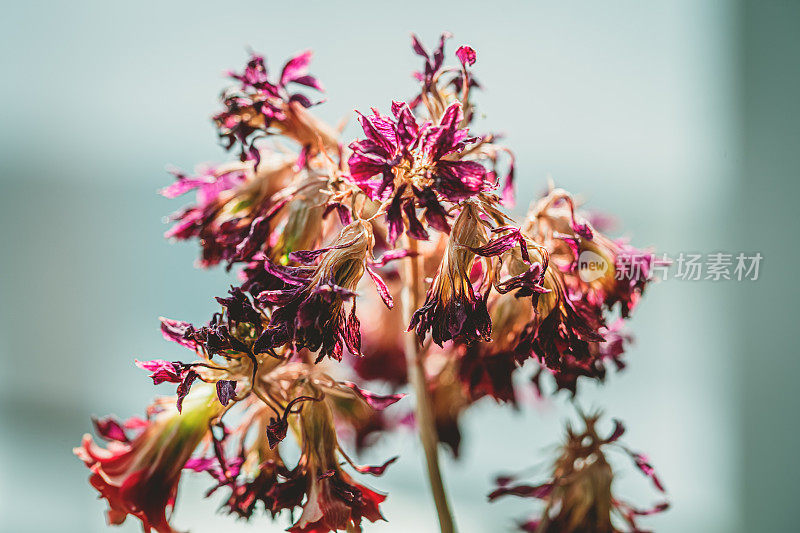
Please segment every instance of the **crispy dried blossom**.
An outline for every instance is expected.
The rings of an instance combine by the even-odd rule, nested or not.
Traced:
[[[520,523],[520,530],[542,533],[581,533],[586,532],[615,533],[624,531],[623,526],[634,532],[643,531],[637,523],[638,517],[662,512],[668,508],[668,502],[662,502],[648,509],[639,509],[616,496],[612,491],[612,484],[615,474],[606,457],[608,452],[614,448],[629,454],[661,493],[665,490],[645,459],[645,467],[639,465],[639,456],[616,442],[625,430],[618,421],[609,437],[600,437],[595,426],[600,415],[584,416],[585,429],[579,433],[568,426],[566,440],[555,463],[549,480],[539,484],[514,483],[514,478],[506,477],[499,479],[499,487],[489,495],[490,501],[500,497],[510,495],[541,500],[545,506],[542,516]]]
[[[310,99],[302,93],[292,92],[297,85],[308,87],[321,91],[323,86],[314,78],[307,73],[312,53],[308,50],[292,58],[284,65],[280,78],[273,82],[268,75],[266,64],[262,56],[253,54],[242,73],[230,72],[230,77],[240,82],[240,86],[227,89],[222,95],[222,103],[225,109],[213,117],[227,150],[239,145],[241,160],[252,159],[258,165],[260,154],[254,143],[261,137],[276,133],[287,135],[303,145],[311,147],[317,139],[326,144],[335,146],[335,135],[329,129],[309,115],[304,109],[313,105]]]
[[[408,235],[424,241],[429,237],[416,216],[417,207],[425,209],[424,218],[434,227],[441,230],[447,228],[446,214],[440,202],[457,202],[471,197],[492,187],[486,170],[479,161],[463,159],[461,153],[471,144],[477,142],[461,124],[463,117],[461,105],[457,102],[447,107],[437,125],[430,122],[419,123],[405,103],[392,102],[392,116],[385,116],[374,110],[371,116],[359,115],[359,121],[367,138],[351,143],[350,147],[353,152],[348,161],[351,179],[372,199],[382,201],[391,200],[386,211],[386,221],[389,228],[389,239],[392,244],[404,231],[404,225],[408,223]]]
[[[167,510],[174,507],[182,468],[208,431],[209,421],[220,412],[221,407],[208,390],[198,390],[187,402],[182,415],[169,406],[170,400],[154,404],[148,424],[136,438],[129,442],[114,440],[104,449],[95,444],[88,434],[83,437],[82,445],[73,451],[91,470],[90,482],[109,503],[107,516],[109,524],[120,525],[130,514],[140,519],[145,530],[154,529],[160,533],[175,533],[166,516]]]
[[[269,241],[268,237],[276,224],[275,218],[285,203],[277,193],[289,184],[295,175],[292,158],[281,154],[269,154],[256,171],[251,164],[232,164],[216,167],[201,168],[197,176],[191,178],[176,172],[177,183],[161,191],[168,199],[196,190],[196,202],[171,216],[176,225],[166,232],[165,237],[180,240],[197,239],[202,247],[200,266],[208,267],[224,262],[245,261],[264,248]]]
[[[312,352],[319,351],[318,360],[328,356],[341,361],[345,346],[351,353],[358,355],[361,350],[360,323],[356,314],[355,290],[367,267],[367,261],[371,258],[374,239],[370,225],[362,220],[358,220],[345,227],[332,246],[306,254],[294,255],[298,259],[319,260],[316,265],[291,268],[275,274],[284,281],[284,288],[262,291],[257,298],[262,305],[271,309],[270,323],[256,344],[259,350],[279,347],[288,344],[296,350],[306,348]],[[346,312],[344,303],[351,301],[350,311]]]
[[[456,220],[443,258],[438,271],[428,291],[425,302],[422,307],[414,312],[408,330],[415,329],[420,339],[424,339],[429,330],[434,342],[440,346],[445,342],[454,339],[472,342],[482,339],[488,340],[491,333],[491,322],[486,305],[486,297],[474,289],[470,274],[475,254],[472,250],[484,246],[486,238],[477,207],[473,204],[467,202]]]

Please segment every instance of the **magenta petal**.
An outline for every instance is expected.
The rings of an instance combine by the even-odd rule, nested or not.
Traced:
[[[193,330],[193,326],[187,322],[169,319],[164,317],[160,317],[162,336],[167,340],[174,342],[191,349],[196,349],[197,345],[194,340],[187,338],[187,332],[191,332]]]
[[[288,83],[297,79],[305,75],[309,66],[313,52],[309,50],[304,52],[303,52],[287,61],[282,71],[280,85],[284,86]]]
[[[372,408],[376,410],[383,410],[406,396],[405,394],[379,395],[360,388],[354,383],[346,381],[343,384],[351,389]]]
[[[392,261],[401,259],[407,257],[413,257],[419,254],[416,252],[411,253],[408,249],[404,249],[399,249],[391,250],[385,253],[378,259],[372,262],[373,266],[380,267],[384,266]]]
[[[663,485],[649,461],[649,458],[645,455],[628,451],[638,468],[648,477],[649,477],[658,490],[665,493],[666,491]]]
[[[465,66],[472,66],[476,61],[476,53],[474,49],[468,46],[462,46],[457,49],[456,54],[461,63]]]
[[[122,425],[111,416],[100,419],[93,418],[92,421],[96,431],[100,436],[107,440],[129,443],[129,440]]]
[[[378,292],[387,307],[390,309],[394,307],[393,299],[385,283],[378,273],[373,270],[370,266],[367,266],[366,269],[371,278],[375,284]]]
[[[509,208],[514,207],[516,203],[514,187],[515,167],[515,163],[512,159],[502,192],[501,198],[503,205]]]
[[[138,367],[151,372],[150,378],[153,380],[154,386],[164,382],[177,383],[181,383],[181,364],[162,360],[140,361],[135,359],[135,363]]]

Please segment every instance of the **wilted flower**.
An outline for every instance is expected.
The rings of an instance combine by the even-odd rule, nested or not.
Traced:
[[[384,289],[384,283],[366,262],[371,258],[374,239],[370,224],[359,220],[343,228],[339,236],[331,246],[312,251],[294,252],[291,256],[300,262],[309,263],[319,260],[314,266],[287,268],[274,274],[285,283],[285,288],[263,291],[258,296],[259,303],[272,309],[269,325],[257,343],[259,347],[276,347],[289,344],[295,349],[307,348],[311,351],[319,350],[318,361],[327,355],[341,361],[344,346],[353,354],[360,354],[361,341],[359,321],[356,314],[355,290],[364,272],[368,271],[382,294],[389,295]],[[346,314],[343,307],[346,301],[352,301],[350,312]],[[386,300],[387,305],[391,305],[391,300]]]
[[[206,495],[230,490],[222,509],[247,520],[260,509],[275,518],[288,513],[293,533],[360,532],[363,521],[383,520],[380,507],[386,496],[354,481],[350,470],[379,477],[397,457],[375,466],[359,466],[344,452],[343,443],[360,451],[388,429],[415,425],[421,436],[442,531],[454,531],[437,463],[437,445],[442,442],[458,457],[462,439],[459,418],[484,396],[516,406],[515,372],[531,360],[539,366],[532,383],[541,390],[540,376],[551,373],[558,388],[575,392],[579,376],[603,380],[608,364],[623,368],[624,322],[648,284],[655,261],[621,241],[609,240],[578,213],[572,195],[555,188],[536,204],[521,227],[501,209],[512,205],[515,158],[494,133],[472,134],[475,49],[462,44],[447,65],[444,33],[431,53],[413,35],[412,48],[426,63],[416,75],[421,90],[409,103],[393,102],[390,115],[357,115],[365,137],[348,144],[339,136],[343,128],[330,127],[308,111],[314,103],[295,88],[303,86],[322,91],[320,83],[308,73],[311,51],[290,58],[278,76],[269,76],[263,56],[253,54],[243,71],[228,73],[238,84],[222,93],[223,110],[213,118],[224,145],[240,150],[240,161],[201,169],[193,177],[176,172],[176,181],[161,192],[170,199],[194,191],[197,201],[175,214],[168,238],[198,240],[202,248],[200,266],[239,265],[240,286],[215,299],[220,307],[205,326],[162,317],[162,336],[192,351],[193,359],[135,361],[157,386],[168,382],[178,394],[156,403],[146,420],[94,419],[96,432],[110,443],[101,449],[87,436],[76,453],[92,470],[91,482],[110,503],[109,522],[117,524],[133,513],[148,530],[173,533],[166,514],[173,508],[182,469],[207,475],[214,481]],[[536,531],[616,531],[613,514],[631,523],[640,512],[611,496],[612,471],[603,454],[623,432],[620,425],[608,439],[597,438],[594,417],[585,417],[586,430],[579,435],[571,430],[550,482],[534,487],[502,485],[493,495],[529,495],[548,501],[541,520],[526,525]],[[382,411],[404,396],[396,392],[409,385],[418,394],[415,415]],[[589,273],[582,267],[584,253],[606,265],[630,264],[629,277],[618,276],[619,268]],[[371,393],[348,379],[381,381],[390,394]],[[629,452],[637,464],[662,489],[646,457]],[[502,192],[498,191],[501,172],[507,172]],[[336,365],[347,353],[348,370]],[[392,309],[401,300],[402,314]]]
[[[448,340],[461,339],[470,342],[482,339],[489,340],[491,332],[491,322],[486,305],[485,296],[476,291],[470,276],[476,254],[471,250],[485,244],[487,239],[476,204],[466,203],[456,220],[442,262],[428,292],[424,305],[413,314],[408,330],[416,329],[417,334],[422,340],[430,329],[433,341],[440,346]]]
[[[381,115],[375,109],[371,116],[359,115],[359,120],[367,138],[350,144],[353,153],[348,160],[351,178],[370,198],[382,201],[391,200],[386,210],[386,220],[389,227],[389,239],[393,244],[404,231],[404,216],[408,226],[407,233],[415,239],[427,240],[428,235],[416,216],[416,205],[425,209],[425,219],[430,226],[440,231],[449,231],[446,214],[439,200],[455,202],[471,197],[491,187],[486,169],[478,161],[461,159],[461,152],[479,139],[469,136],[468,130],[460,127],[463,115],[460,103],[455,103],[446,109],[437,125],[427,122],[419,124],[406,104],[393,101],[392,110],[394,117]]]
[[[551,478],[546,482],[536,485],[522,484],[512,485],[513,477],[503,476],[498,481],[500,487],[489,495],[490,500],[509,495],[539,499],[546,506],[541,516],[520,524],[520,529],[533,533],[582,533],[587,532],[614,533],[623,531],[620,524],[625,524],[633,531],[642,531],[637,524],[637,517],[657,513],[667,509],[668,504],[664,502],[645,510],[639,509],[618,498],[612,491],[614,472],[606,458],[607,452],[614,447],[630,455],[638,468],[650,478],[657,489],[663,493],[663,486],[645,457],[630,451],[616,442],[625,430],[618,421],[609,437],[603,438],[598,435],[596,425],[599,415],[584,417],[585,428],[580,434],[568,426],[566,440],[554,465]]]
[[[293,158],[277,154],[265,160],[256,172],[247,163],[201,169],[197,176],[191,177],[176,172],[177,182],[161,191],[164,196],[171,198],[196,190],[196,204],[185,208],[171,217],[176,223],[164,236],[181,240],[197,238],[202,246],[201,266],[208,267],[223,261],[247,260],[267,244],[274,217],[284,204],[274,197],[282,188],[287,187],[294,176]]]
[[[317,79],[307,74],[312,52],[306,51],[290,59],[284,66],[279,79],[274,82],[270,81],[263,56],[253,54],[242,73],[229,72],[230,77],[239,81],[241,86],[224,91],[221,100],[226,109],[214,116],[221,138],[225,140],[228,149],[238,144],[241,148],[241,160],[252,159],[258,164],[260,154],[254,143],[259,137],[274,133],[286,135],[310,150],[316,150],[317,144],[331,148],[336,148],[336,133],[304,110],[313,105],[310,99],[301,93],[292,93],[289,89],[290,84],[306,86],[321,91],[322,87]]]
[[[91,470],[90,482],[109,503],[108,522],[115,525],[121,524],[129,514],[141,519],[145,532],[153,528],[160,533],[175,533],[167,521],[166,510],[174,507],[182,468],[208,431],[210,421],[223,410],[210,389],[197,389],[186,399],[182,415],[170,405],[170,400],[159,401],[151,407],[149,420],[138,435],[131,442],[126,435],[106,432],[102,435],[109,440],[108,448],[104,449],[95,444],[90,435],[85,435],[81,446],[73,451]]]

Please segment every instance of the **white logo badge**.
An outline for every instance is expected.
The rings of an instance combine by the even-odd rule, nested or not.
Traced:
[[[605,258],[594,252],[586,250],[580,253],[578,260],[578,269],[580,279],[587,283],[594,281],[604,276],[609,269],[609,265]]]

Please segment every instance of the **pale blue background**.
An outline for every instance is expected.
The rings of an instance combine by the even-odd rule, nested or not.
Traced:
[[[192,269],[196,246],[164,243],[161,217],[179,206],[154,194],[170,177],[163,171],[167,162],[189,169],[197,162],[224,159],[207,118],[224,83],[221,71],[244,64],[246,45],[266,53],[274,70],[287,55],[310,46],[316,53],[313,70],[326,84],[330,101],[318,111],[333,123],[355,108],[382,107],[411,93],[410,71],[419,65],[410,50],[408,33],[415,30],[429,43],[444,29],[456,34],[450,46],[468,42],[478,51],[477,73],[487,89],[480,95],[481,127],[503,130],[517,153],[522,206],[552,177],[561,185],[584,194],[592,206],[618,214],[636,243],[672,252],[759,251],[765,256],[760,282],[747,284],[668,281],[652,289],[633,322],[638,337],[627,372],[585,397],[585,405],[602,406],[629,425],[627,443],[650,454],[669,489],[674,509],[645,523],[660,532],[796,531],[797,473],[797,348],[788,342],[797,329],[796,225],[800,75],[800,3],[777,1],[759,3],[685,0],[670,2],[359,2],[4,2],[0,24],[2,79],[0,86],[0,207],[3,305],[0,314],[0,531],[16,532],[104,532],[103,505],[86,482],[87,472],[70,451],[89,427],[90,414],[137,414],[154,392],[131,359],[180,355],[179,349],[162,341],[156,327],[158,315],[205,321],[228,280],[223,272]],[[446,461],[445,473],[462,533],[504,531],[530,507],[525,500],[485,503],[492,474],[540,462],[560,436],[559,424],[569,411],[563,400],[515,413],[482,403],[464,420],[468,436],[461,462]],[[367,531],[435,531],[418,444],[408,434],[385,441],[371,459],[401,452],[402,460],[373,485],[391,492],[384,514],[391,520]],[[282,530],[265,518],[248,527],[215,514],[216,504],[199,500],[204,480],[185,484],[174,524],[196,532]],[[644,506],[655,496],[630,469],[620,479],[620,490]],[[119,531],[137,531],[133,519]]]

